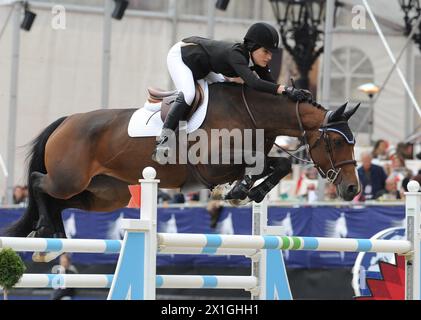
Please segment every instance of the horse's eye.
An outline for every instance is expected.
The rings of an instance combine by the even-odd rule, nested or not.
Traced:
[[[341,147],[343,143],[342,144],[342,140],[335,140],[334,143],[335,147]]]

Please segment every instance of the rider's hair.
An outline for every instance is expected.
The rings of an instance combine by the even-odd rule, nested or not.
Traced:
[[[244,45],[247,50],[251,53],[256,50],[260,48],[261,46],[252,41],[245,39],[244,41]]]

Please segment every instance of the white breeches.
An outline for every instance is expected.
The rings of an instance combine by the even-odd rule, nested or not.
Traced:
[[[191,105],[194,99],[195,95],[195,83],[192,72],[188,66],[186,66],[182,59],[181,52],[181,47],[183,44],[183,42],[177,42],[169,51],[167,57],[167,62],[168,70],[177,90],[183,92],[185,100],[187,104]],[[225,80],[224,75],[211,72],[205,77],[206,81],[210,83],[219,82],[224,82]]]

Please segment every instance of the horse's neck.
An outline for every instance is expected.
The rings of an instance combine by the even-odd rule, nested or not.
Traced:
[[[302,134],[296,113],[296,103],[293,102],[284,97],[258,93],[252,96],[256,121],[259,128],[264,128],[267,133],[272,136],[277,136],[282,135],[294,137],[300,137]],[[323,122],[326,112],[325,110],[317,108],[308,103],[300,103],[299,108],[300,119],[304,130],[309,131],[317,130]]]
[[[272,138],[282,135],[294,137],[298,137],[302,135],[296,114],[296,104],[283,96],[278,96],[252,90],[246,88],[245,95],[251,114],[254,118],[258,129],[264,129],[265,137]],[[222,126],[226,126],[228,121],[232,124],[241,121],[246,129],[254,126],[252,119],[246,108],[246,105],[242,97],[242,87],[238,85],[228,84],[225,83],[221,84],[217,83],[209,87],[212,105],[211,109],[215,111],[208,118],[210,126],[215,128]],[[319,128],[323,121],[326,111],[319,109],[308,103],[300,103],[299,108],[300,117],[304,130],[313,131]],[[226,116],[234,114],[238,115],[232,120]]]

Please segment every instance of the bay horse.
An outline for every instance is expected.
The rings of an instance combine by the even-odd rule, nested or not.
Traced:
[[[76,208],[89,211],[111,211],[126,206],[130,198],[128,185],[137,184],[142,169],[150,165],[156,169],[161,188],[179,188],[198,180],[208,188],[238,180],[245,176],[246,164],[173,164],[159,165],[150,159],[157,137],[132,138],[128,136],[128,122],[136,109],[103,109],[90,112],[74,114],[57,120],[44,129],[32,142],[28,160],[28,178],[29,202],[26,211],[18,221],[6,229],[5,235],[22,237],[27,236],[50,238],[66,237],[61,212],[67,208]],[[347,138],[350,132],[347,122],[359,106],[345,112],[346,104],[332,112],[313,102],[294,103],[283,96],[259,92],[243,85],[228,83],[216,83],[209,86],[209,105],[205,119],[200,128],[208,133],[212,129],[264,129],[264,153],[268,154],[277,136],[282,135],[304,138],[309,154],[320,174],[334,183],[340,196],[347,201],[352,199],[359,193],[359,184],[355,168],[356,164],[353,152],[354,142]],[[267,157],[264,172],[254,178],[267,177],[263,182],[249,191],[248,195],[251,200],[259,201],[285,176],[291,172],[291,160],[284,158]]]

